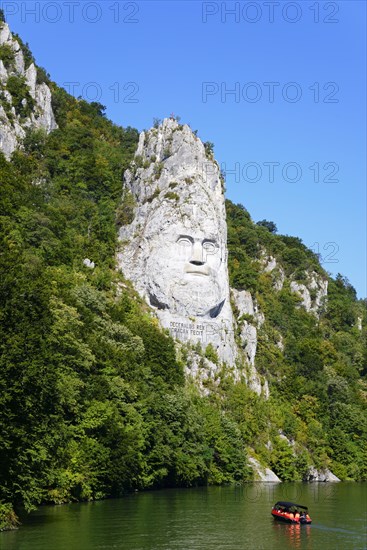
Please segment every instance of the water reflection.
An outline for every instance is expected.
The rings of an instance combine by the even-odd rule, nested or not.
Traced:
[[[287,542],[287,547],[294,549],[312,549],[311,529],[311,525],[291,524],[282,523],[274,521],[273,526],[275,533],[277,539],[284,537]]]

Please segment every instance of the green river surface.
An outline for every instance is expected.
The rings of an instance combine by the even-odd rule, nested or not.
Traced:
[[[217,487],[186,489],[175,489],[138,493],[119,499],[59,506],[45,506],[22,519],[22,525],[18,531],[0,533],[0,548],[8,550],[87,550],[91,549],[166,550],[185,550],[194,549],[219,550],[223,549],[278,550],[294,549],[335,550],[363,549],[367,548],[366,529],[367,497],[367,483],[316,483],[312,484],[292,483],[275,484],[253,483],[244,486]],[[309,526],[278,523],[270,515],[272,504],[278,500],[291,500],[308,506],[313,523]]]

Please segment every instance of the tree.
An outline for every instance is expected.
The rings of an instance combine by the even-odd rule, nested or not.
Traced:
[[[213,158],[214,152],[214,143],[207,141],[208,142],[204,142],[205,153],[208,159],[209,158]]]
[[[274,234],[277,233],[277,227],[275,223],[271,221],[268,221],[264,219],[256,223],[260,226],[263,227],[264,227],[269,231]]]

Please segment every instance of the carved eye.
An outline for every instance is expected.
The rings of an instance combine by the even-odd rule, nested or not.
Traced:
[[[207,254],[214,254],[217,248],[216,244],[214,242],[210,241],[205,241],[202,245]]]
[[[191,240],[187,237],[180,237],[177,242],[181,247],[186,248],[191,248],[192,244]]]

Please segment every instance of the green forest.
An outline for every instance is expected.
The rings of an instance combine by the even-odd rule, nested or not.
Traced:
[[[366,300],[357,300],[355,291],[346,278],[339,274],[334,280],[321,268],[317,255],[305,247],[299,238],[274,234],[273,224],[254,223],[245,208],[227,201],[229,268],[231,283],[234,288],[251,290],[265,315],[265,322],[260,329],[256,365],[260,373],[266,377],[270,386],[269,413],[273,423],[295,444],[292,453],[289,445],[275,436],[272,452],[264,452],[264,446],[258,448],[258,452],[282,480],[302,479],[310,461],[318,468],[328,467],[341,479],[367,479],[367,430],[366,399],[367,395]],[[325,303],[321,304],[319,318],[299,306],[300,298],[290,290],[290,277],[299,282],[304,282],[309,272],[315,272],[328,280],[328,295]],[[275,272],[265,273],[261,268],[261,253],[264,249],[274,257],[287,276],[282,289],[276,292],[273,287]],[[284,346],[282,351],[277,344],[281,338]],[[258,437],[255,444],[256,449],[261,441]],[[362,330],[358,325],[358,318],[362,325]]]
[[[323,271],[316,255],[294,237],[277,235],[272,224],[255,224],[244,207],[227,202],[229,269],[232,287],[252,291],[267,319],[259,332],[257,369],[269,381],[270,397],[267,401],[247,388],[245,382],[235,383],[223,365],[219,382],[204,396],[192,381],[184,379],[185,353],[177,351],[173,339],[161,328],[130,283],[116,270],[117,226],[127,214],[121,204],[123,173],[133,158],[139,137],[137,129],[117,127],[106,118],[104,106],[73,98],[51,81],[45,71],[39,68],[39,79],[50,85],[54,112],[59,128],[48,135],[42,130],[28,131],[21,148],[13,153],[10,163],[0,153],[0,313],[1,317],[0,394],[0,530],[16,525],[23,510],[29,512],[42,503],[62,503],[120,496],[135,490],[251,481],[254,475],[248,463],[249,452],[284,480],[301,480],[310,465],[330,468],[340,479],[367,479],[366,352],[366,303],[357,299],[355,290],[342,275],[333,279]],[[299,307],[299,298],[289,290],[289,276],[301,282],[310,269],[329,279],[328,300],[319,319]],[[282,290],[274,292],[272,275],[260,269],[260,250],[273,254],[288,276]],[[23,82],[12,80],[13,97],[28,93]],[[95,262],[94,270],[82,263],[87,257]],[[282,352],[276,344],[280,334],[285,344]],[[280,432],[295,443],[291,446],[279,436]],[[362,332],[357,325],[358,317],[362,319]]]

